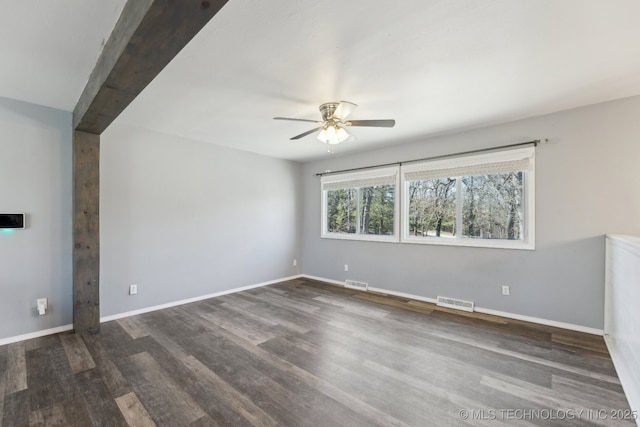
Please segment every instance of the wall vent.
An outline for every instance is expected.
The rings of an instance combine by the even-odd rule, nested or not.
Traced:
[[[346,280],[345,283],[345,287],[359,290],[366,291],[368,290],[368,283],[351,280]]]
[[[437,305],[440,306],[472,312],[474,311],[474,302],[454,298],[439,296],[437,298]]]

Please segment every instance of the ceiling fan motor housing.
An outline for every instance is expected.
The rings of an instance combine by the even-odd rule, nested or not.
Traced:
[[[353,112],[357,105],[347,101],[338,102],[330,102],[320,105],[319,110],[322,117],[322,121],[295,118],[279,117],[273,117],[277,120],[287,120],[307,122],[311,122],[320,126],[289,139],[296,140],[320,130],[318,139],[329,144],[336,144],[354,137],[344,128],[348,126],[391,127],[395,126],[395,120],[346,120],[349,115]]]
[[[326,121],[333,116],[339,104],[335,102],[328,102],[330,103],[325,103],[321,105],[320,105],[319,109],[321,113],[323,121]]]

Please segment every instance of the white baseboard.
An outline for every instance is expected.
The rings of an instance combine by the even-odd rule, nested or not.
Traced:
[[[209,294],[153,306],[107,316],[101,317],[100,321],[102,323],[122,318],[173,307],[225,295],[265,286],[290,280],[302,277],[299,275],[293,276],[277,279],[250,285]]]
[[[559,328],[569,330],[600,336],[604,336],[604,330],[600,329],[556,321],[522,315],[479,307],[475,307],[475,311],[482,313],[518,320],[545,325]]]
[[[260,287],[295,279],[301,277],[301,275],[292,276],[241,287],[196,297],[140,309],[132,311],[101,317],[100,321],[101,323],[122,318],[185,304],[224,295]],[[0,346],[30,339],[73,330],[73,324],[66,325],[16,336],[4,338],[0,339]]]
[[[373,287],[369,287],[369,290],[376,292],[397,296],[412,299],[431,303],[436,304],[438,299],[434,298],[424,297],[416,295],[401,292],[393,291],[385,289]]]
[[[340,286],[345,286],[345,282],[331,279],[303,274],[301,274],[297,276],[299,277],[297,278],[305,278],[318,281],[330,283],[330,284],[334,284]]]
[[[640,384],[637,384],[633,379],[632,369],[637,369],[636,365],[631,367],[621,355],[616,344],[614,339],[609,335],[605,333],[604,339],[615,368],[619,378],[626,397],[632,411],[636,411],[636,414],[640,413]],[[640,418],[636,419],[636,424],[640,427]]]
[[[593,328],[567,323],[550,320],[522,315],[490,309],[475,306],[474,311],[481,313],[539,324],[575,331],[601,336],[604,336],[604,330]],[[381,288],[369,287],[369,290],[372,291],[427,302],[436,304],[437,300],[434,298],[425,297]],[[309,278],[315,280],[323,281],[344,286],[344,282],[340,282],[335,280],[302,274],[301,277]]]
[[[0,339],[0,346],[9,344],[17,342],[45,336],[69,331],[73,330],[73,325],[71,324],[66,325],[38,331],[16,336]]]
[[[107,316],[101,317],[101,323],[122,318],[177,306],[256,288],[299,278],[306,278],[345,287],[343,282],[326,278],[304,274],[296,275],[223,291],[191,298]],[[534,323],[601,336],[605,335],[603,330],[566,323],[483,308],[475,306],[475,311],[482,313]],[[49,329],[34,332],[22,335],[0,339],[0,346],[25,340],[73,330],[73,325],[69,324]],[[437,299],[379,288],[371,287],[368,290],[436,304]]]

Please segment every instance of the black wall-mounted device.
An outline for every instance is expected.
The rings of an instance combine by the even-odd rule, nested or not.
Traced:
[[[25,229],[25,213],[13,213],[9,214],[1,213],[0,216],[0,229]]]

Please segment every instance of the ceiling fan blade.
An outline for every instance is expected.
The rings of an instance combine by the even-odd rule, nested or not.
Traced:
[[[318,120],[302,119],[294,118],[278,117],[274,117],[274,120],[279,120],[298,121],[316,123],[323,123],[323,122]]]
[[[351,120],[345,123],[350,126],[377,127],[393,127],[395,124],[395,120],[391,119],[384,119],[382,120]]]
[[[296,140],[302,138],[315,132],[323,128],[322,127],[321,125],[320,127],[313,129],[298,135],[291,138],[289,139],[292,140]]]
[[[333,114],[333,116],[342,120],[346,119],[355,109],[357,106],[356,104],[345,101],[341,101],[336,108]]]

